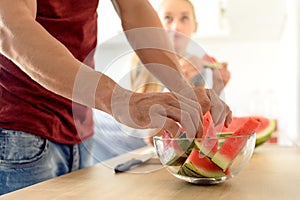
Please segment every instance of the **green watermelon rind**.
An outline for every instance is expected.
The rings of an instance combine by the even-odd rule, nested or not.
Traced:
[[[180,175],[192,177],[196,177],[198,178],[205,177],[201,175],[196,171],[194,171],[192,167],[191,167],[186,163],[179,169],[178,174]]]
[[[256,140],[255,147],[259,146],[266,142],[268,140],[269,140],[273,132],[275,131],[276,127],[276,120],[274,119],[269,119],[270,123],[268,127],[267,127],[262,131],[258,134],[256,136]]]
[[[182,140],[178,140],[178,143],[179,145],[186,154],[189,155],[192,150],[193,149],[195,145],[194,141],[193,139],[191,143],[191,141],[184,140],[180,141]]]
[[[194,140],[195,145],[201,152],[202,153],[208,157],[211,158],[214,156],[217,151],[214,152],[214,151],[213,147],[209,148],[206,148],[205,145],[204,145],[200,142],[198,140]],[[216,143],[219,141],[216,139],[217,142]]]
[[[186,154],[182,154],[181,156],[175,156],[171,159],[166,162],[165,165],[170,166],[178,166],[182,165],[185,161],[187,157]]]
[[[168,166],[179,166],[183,164],[187,158],[187,154],[183,151],[184,152],[174,151],[170,153],[169,153],[167,157],[164,158],[164,164]]]
[[[220,169],[220,171],[207,171],[201,170],[201,169],[196,167],[191,161],[186,161],[179,171],[181,170],[186,174],[183,174],[189,176],[193,177],[202,178],[200,177],[215,178],[219,178],[225,176],[226,176],[224,172]],[[181,175],[183,175],[182,173]]]
[[[228,159],[224,156],[220,154],[216,153],[211,160],[213,162],[221,168],[223,169],[223,171],[227,170],[230,165],[231,164],[233,160],[229,159]]]
[[[192,142],[184,140],[178,140],[177,143],[181,149],[180,151],[172,151],[172,147],[170,150],[171,151],[170,156],[166,159],[165,160],[165,165],[170,166],[179,166],[183,164],[187,158],[191,151],[191,150],[194,146],[195,145],[193,141]]]

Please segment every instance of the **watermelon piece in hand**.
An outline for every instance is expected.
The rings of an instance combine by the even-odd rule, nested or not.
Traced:
[[[208,177],[217,178],[225,176],[225,174],[222,169],[210,160],[207,156],[203,155],[200,151],[195,148],[193,148],[190,154],[185,162],[180,169],[179,168],[178,174],[192,177]]]
[[[203,120],[203,134],[201,139],[195,139],[195,144],[203,154],[207,155],[210,158],[212,158],[217,151],[218,149],[218,140],[214,126],[214,123],[211,115],[210,112],[208,112],[204,115]]]
[[[248,118],[246,122],[238,129],[233,133],[231,137],[227,138],[226,138],[224,143],[218,151],[212,158],[211,160],[225,171],[230,165],[243,147],[244,147],[246,142],[248,138],[246,137],[237,137],[247,135],[255,133],[256,130],[259,125],[259,121],[253,118]]]

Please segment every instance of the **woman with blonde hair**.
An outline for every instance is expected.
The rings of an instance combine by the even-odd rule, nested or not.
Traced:
[[[188,45],[192,42],[191,39],[192,35],[197,31],[197,25],[198,27],[194,6],[190,0],[162,0],[157,9],[157,12],[161,20],[163,26],[168,32],[173,43],[173,47],[179,58],[179,61],[182,67],[182,71],[187,79],[197,86],[204,86],[207,72],[206,68],[212,68],[212,89],[219,95],[230,79],[230,73],[227,68],[227,63],[217,63],[215,59],[204,52],[204,50],[198,47],[196,52],[192,50],[192,52],[188,52]],[[164,86],[141,64],[136,56],[134,56],[132,61],[131,78],[131,83],[132,89],[138,92],[158,92],[163,90]]]
[[[173,45],[174,50],[177,55],[182,68],[182,72],[189,81],[195,86],[199,86],[203,87],[207,86],[212,88],[219,96],[230,79],[230,73],[227,68],[227,63],[217,63],[216,59],[206,54],[202,48],[190,39],[197,30],[197,25],[198,27],[194,6],[190,0],[162,0],[157,9],[157,12],[161,20],[163,27],[167,30]],[[137,56],[134,56],[132,60],[131,77],[131,86],[134,91],[139,92],[162,92],[165,88],[162,83],[151,74],[140,62]],[[190,51],[189,48],[190,44],[198,46]],[[211,78],[207,77],[211,73]],[[153,140],[150,137],[150,142]],[[209,85],[209,79],[211,83]]]

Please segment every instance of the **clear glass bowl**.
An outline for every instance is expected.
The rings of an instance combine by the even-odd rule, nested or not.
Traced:
[[[170,138],[154,137],[154,144],[156,152],[162,164],[171,174],[180,179],[195,184],[208,185],[221,183],[237,175],[246,165],[252,156],[255,147],[256,135],[255,133],[241,136],[233,136],[227,133],[219,133],[215,138]]]

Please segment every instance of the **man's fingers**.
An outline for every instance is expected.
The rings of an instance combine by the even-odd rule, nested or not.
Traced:
[[[232,112],[228,107],[227,115],[225,120],[225,124],[224,124],[227,129],[230,125],[232,121]]]
[[[187,137],[194,138],[196,134],[200,130],[201,135],[202,133],[202,127],[199,128],[199,126],[202,126],[202,114],[201,108],[198,102],[188,99],[176,93],[176,98],[171,98],[169,102],[165,105],[161,107],[156,107],[156,109],[151,109],[150,113],[152,124],[152,126],[159,126],[162,122],[164,123],[163,127],[170,132],[172,136],[178,136],[178,127],[175,123],[179,123],[180,125],[187,134]],[[162,115],[158,118],[157,114]],[[177,127],[171,127],[175,125]]]
[[[178,136],[178,132],[174,132],[174,130],[177,131],[177,127],[180,127],[175,123],[179,123],[183,130],[183,131],[187,133],[187,137],[192,138],[194,138],[198,130],[200,117],[199,116],[198,111],[194,108],[185,103],[181,102],[180,103],[180,108],[174,107],[171,108],[166,111],[167,116],[164,116],[167,118],[164,126],[165,126],[166,129],[170,129],[172,131],[172,135],[177,137]],[[174,123],[177,125],[176,129],[168,127],[174,125]]]
[[[182,111],[181,124],[185,131],[187,132],[188,136],[188,137],[193,138],[198,132],[202,130],[202,112],[200,104],[197,102],[178,95],[177,98],[179,98],[181,101],[180,107]],[[190,121],[194,124],[192,126],[188,123],[185,123]]]
[[[203,116],[201,116],[201,119],[200,124],[198,128],[198,130],[196,134],[196,138],[202,138],[203,132],[204,132],[203,121]]]
[[[168,118],[167,118],[164,125],[164,129],[168,132],[169,136],[173,138],[175,137],[179,137],[181,135],[182,131],[181,129],[175,121]]]
[[[228,115],[228,111],[229,109],[225,103],[221,100],[213,90],[207,89],[207,94],[211,101],[211,105],[210,110],[213,120],[215,124],[216,125],[220,124],[224,124],[226,119]]]

